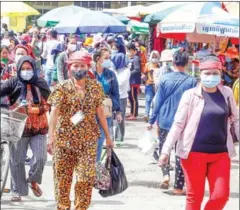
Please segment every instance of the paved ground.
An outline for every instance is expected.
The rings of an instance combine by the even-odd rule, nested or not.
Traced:
[[[127,128],[126,139],[124,147],[120,149],[116,149],[117,154],[125,167],[126,172],[129,183],[129,188],[122,194],[109,198],[102,198],[95,189],[94,191],[90,210],[170,210],[184,210],[185,197],[172,197],[165,194],[158,188],[162,177],[158,166],[151,163],[151,158],[140,153],[137,147],[138,140],[144,133],[146,124],[140,120],[136,122],[127,122]],[[25,197],[21,203],[10,203],[10,194],[4,194],[1,206],[2,209],[7,210],[13,209],[14,210],[55,210],[55,204],[53,194],[52,162],[50,155],[45,168],[42,188],[44,191],[44,195],[40,198],[34,197],[31,191],[29,197]],[[232,160],[231,181],[231,192],[230,199],[224,210],[239,210],[239,158]],[[141,108],[139,113],[143,113],[144,102],[142,99],[140,102]],[[206,202],[208,195],[208,188],[206,184],[206,193],[204,202]],[[72,192],[71,199],[73,200],[74,197]],[[174,173],[172,171],[172,177],[174,177]],[[237,149],[239,151],[238,146]]]

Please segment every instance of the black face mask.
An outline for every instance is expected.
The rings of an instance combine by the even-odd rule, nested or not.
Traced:
[[[88,70],[81,70],[79,71],[72,71],[73,76],[76,80],[80,80],[84,79],[87,75],[88,74]]]

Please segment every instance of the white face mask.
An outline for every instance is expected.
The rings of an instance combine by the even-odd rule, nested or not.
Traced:
[[[21,71],[20,75],[23,80],[27,81],[31,80],[31,79],[34,75],[33,70],[26,70],[28,71],[25,70],[23,71]]]
[[[74,44],[69,44],[68,48],[70,52],[72,52],[76,51],[77,46]]]
[[[158,59],[156,58],[152,58],[151,62],[155,64],[158,63]]]
[[[16,55],[15,57],[15,61],[16,65],[21,58],[22,57],[24,56],[22,55]]]

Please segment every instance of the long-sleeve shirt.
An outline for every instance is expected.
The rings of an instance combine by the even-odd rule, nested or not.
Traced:
[[[187,74],[180,72],[173,72],[163,75],[160,81],[158,90],[157,91],[154,109],[153,108],[153,113],[149,121],[150,124],[154,124],[158,117],[158,123],[159,127],[166,130],[170,130],[171,127],[174,120],[174,117],[178,107],[180,100],[182,96],[185,91],[192,88],[196,86],[197,82],[195,78],[187,75]]]
[[[116,75],[118,82],[119,86],[119,89],[120,99],[123,99],[128,98],[128,92],[130,89],[130,85],[129,81],[130,77],[130,72],[129,68],[126,67],[126,68],[119,69],[115,71],[114,71]]]
[[[130,85],[140,85],[141,83],[141,68],[140,57],[136,55],[132,58],[131,58],[129,62],[131,74],[130,81]]]

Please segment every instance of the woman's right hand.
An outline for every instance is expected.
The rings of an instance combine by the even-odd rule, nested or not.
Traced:
[[[148,130],[152,130],[153,126],[152,124],[148,124],[147,129]]]
[[[164,166],[168,164],[169,156],[170,155],[162,154],[161,154],[159,158],[159,165],[160,167]]]

